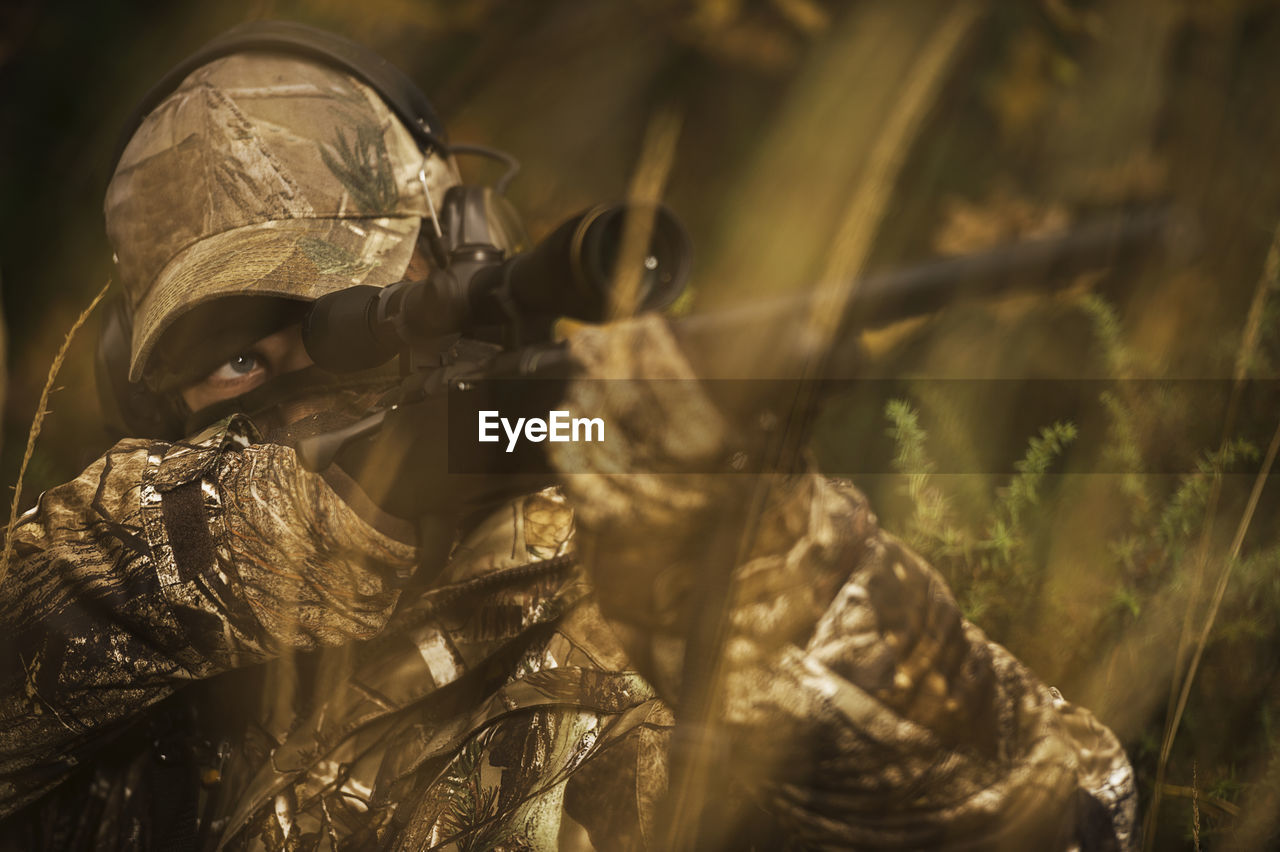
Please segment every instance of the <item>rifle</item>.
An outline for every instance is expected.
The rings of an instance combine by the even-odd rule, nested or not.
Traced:
[[[633,215],[652,220],[648,245],[640,257],[639,311],[656,311],[668,306],[683,292],[691,266],[690,238],[666,206],[596,206],[567,220],[532,250],[507,258],[493,245],[466,243],[451,247],[448,264],[424,280],[400,282],[384,288],[358,286],[321,297],[303,322],[303,340],[315,364],[333,373],[367,369],[400,355],[404,381],[398,403],[341,430],[306,438],[297,447],[302,464],[311,471],[327,468],[347,444],[366,439],[413,410],[443,451],[428,474],[444,476],[477,500],[515,475],[527,486],[552,484],[554,474],[535,447],[517,453],[460,439],[479,410],[549,411],[575,373],[562,343],[552,340],[557,317],[597,323],[608,318],[626,221]],[[1178,211],[1158,206],[1091,222],[1068,233],[880,273],[846,286],[853,294],[834,326],[833,345],[817,347],[803,327],[816,302],[847,288],[822,288],[671,321],[674,334],[696,369],[714,363],[717,352],[767,339],[778,342],[769,363],[753,365],[754,376],[781,379],[783,384],[753,383],[751,389],[718,382],[716,398],[746,434],[778,419],[776,392],[797,378],[796,365],[819,362],[804,379],[820,379],[857,369],[852,344],[859,331],[934,312],[956,301],[1026,291],[1053,292],[1070,284],[1083,272],[1109,267],[1154,250],[1187,254],[1198,241],[1194,224]],[[477,360],[451,360],[445,351],[460,335],[496,343],[500,350]],[[771,465],[756,452],[747,452],[753,471]],[[803,444],[801,436],[791,435],[792,456]]]

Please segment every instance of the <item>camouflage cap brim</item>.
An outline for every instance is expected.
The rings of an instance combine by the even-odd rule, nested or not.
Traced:
[[[362,284],[382,287],[402,279],[412,257],[421,223],[419,218],[384,218],[294,219],[270,221],[226,231],[193,243],[174,257],[160,273],[134,316],[130,381],[141,381],[149,357],[167,328],[181,315],[222,296],[253,294],[311,300],[345,288]]]

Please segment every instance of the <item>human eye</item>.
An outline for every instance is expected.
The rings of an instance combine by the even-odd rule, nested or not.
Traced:
[[[264,370],[263,359],[257,354],[253,352],[246,352],[235,355],[211,373],[208,378],[217,381],[236,381],[248,378]]]

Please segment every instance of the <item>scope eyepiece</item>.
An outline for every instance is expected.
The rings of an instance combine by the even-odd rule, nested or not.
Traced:
[[[591,323],[607,320],[623,270],[619,270],[629,226],[648,233],[648,244],[634,259],[640,266],[632,299],[635,312],[661,310],[676,300],[687,282],[691,258],[690,241],[682,225],[665,206],[620,204],[596,206],[562,223],[537,246],[502,263],[477,268],[466,287],[472,325],[504,324],[522,319],[568,317]]]
[[[316,365],[329,372],[348,372],[368,369],[381,365],[397,354],[400,348],[399,343],[376,326],[374,318],[382,288],[369,285],[358,285],[321,296],[315,301],[303,320],[302,335],[305,348]]]

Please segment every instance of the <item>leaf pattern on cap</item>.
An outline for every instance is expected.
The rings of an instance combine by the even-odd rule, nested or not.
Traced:
[[[343,128],[338,127],[333,144],[319,146],[320,155],[330,172],[339,180],[350,195],[358,210],[365,213],[380,213],[393,209],[398,199],[393,168],[382,129],[370,123],[354,124],[355,140],[351,140]]]

